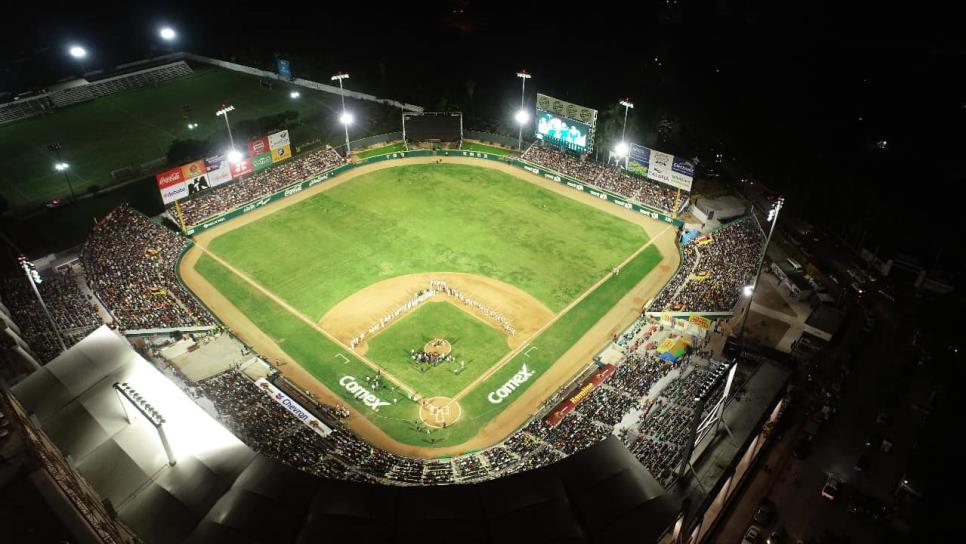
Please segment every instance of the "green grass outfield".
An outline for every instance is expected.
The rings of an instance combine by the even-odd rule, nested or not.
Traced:
[[[403,142],[398,142],[366,150],[361,152],[353,153],[357,159],[361,160],[369,158],[374,156],[397,152],[403,151],[407,150]]]
[[[427,396],[453,396],[479,376],[510,351],[505,335],[472,315],[447,302],[427,302],[368,341],[367,357],[407,384],[420,384],[420,392]],[[437,337],[447,339],[452,345],[453,361],[427,368],[424,372],[411,360],[410,349],[420,350],[429,341]],[[461,360],[465,361],[465,367],[461,372],[455,373]]]
[[[461,148],[463,150],[480,152],[502,156],[509,154],[520,154],[515,150],[509,150],[504,148],[463,140]]]
[[[53,170],[54,157],[47,147],[52,142],[61,142],[63,159],[71,165],[69,173],[76,193],[83,194],[93,185],[104,188],[115,184],[111,171],[137,165],[165,156],[173,139],[206,139],[210,136],[221,137],[225,134],[225,123],[213,113],[225,102],[236,107],[230,119],[233,126],[243,121],[273,115],[289,110],[298,111],[302,125],[292,130],[293,143],[304,142],[308,135],[336,141],[342,137],[342,129],[334,121],[339,104],[337,95],[302,88],[300,99],[291,100],[288,86],[277,84],[270,90],[259,85],[258,78],[214,67],[195,67],[195,74],[156,87],[130,91],[57,110],[53,114],[36,117],[0,126],[0,168],[5,174],[0,193],[14,209],[28,208],[69,194],[64,175]],[[377,114],[392,108],[354,102],[353,106],[368,131]],[[191,106],[190,119],[201,126],[189,131],[183,107]]]
[[[346,296],[380,280],[408,273],[435,271],[469,272],[500,279],[527,291],[557,313],[649,239],[640,227],[504,173],[480,167],[444,164],[403,166],[372,172],[216,238],[208,247],[315,321]],[[427,435],[414,429],[419,406],[389,388],[374,394],[390,404],[374,411],[349,395],[338,383],[348,375],[365,384],[365,377],[374,373],[362,362],[205,255],[195,268],[295,360],[396,440],[427,447]],[[462,418],[457,424],[430,435],[438,446],[456,445],[468,439],[526,389],[662,259],[657,249],[650,246],[531,342],[538,348],[526,356],[521,353],[462,400]],[[535,376],[520,386],[505,403],[491,404],[486,395],[503,385],[525,363]],[[432,373],[421,381],[402,380],[423,394],[432,394]],[[346,355],[350,362],[340,363],[339,353]],[[393,330],[397,324],[377,336],[376,340]]]
[[[649,239],[643,228],[505,173],[488,168],[453,164],[429,164],[401,166],[374,171],[213,239],[208,248],[316,321],[338,302],[375,282],[407,274],[438,271],[473,273],[507,282],[531,294],[556,313]]]

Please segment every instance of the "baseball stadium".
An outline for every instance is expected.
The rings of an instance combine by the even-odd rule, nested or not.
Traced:
[[[323,525],[330,539],[371,522],[386,542],[474,533],[480,526],[517,528],[537,540],[604,541],[631,528],[645,541],[700,542],[781,415],[788,371],[768,354],[736,351],[728,339],[741,324],[742,290],[754,282],[765,258],[768,218],[735,197],[709,213],[697,161],[632,143],[597,151],[597,110],[539,92],[524,95],[517,135],[475,131],[458,111],[439,111],[346,88],[354,81],[341,72],[325,83],[292,77],[287,61],[271,70],[176,52],[0,105],[0,140],[17,146],[0,167],[20,174],[2,189],[8,207],[26,216],[43,209],[94,207],[95,220],[70,225],[83,242],[70,249],[24,255],[1,290],[6,388],[0,405],[43,471],[80,511],[85,526],[98,542],[306,542]],[[423,504],[413,519],[445,521],[426,531],[400,514]],[[57,173],[34,167],[56,154]],[[261,518],[277,532],[268,535],[246,518]],[[361,508],[365,496],[396,506]],[[331,496],[348,497],[346,506],[321,506]],[[508,501],[506,517],[486,501]],[[133,191],[150,205],[119,200]],[[752,399],[734,404],[739,388]],[[596,500],[576,500],[577,489]]]

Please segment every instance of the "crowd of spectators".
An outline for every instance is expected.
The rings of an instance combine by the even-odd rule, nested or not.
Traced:
[[[651,305],[652,310],[662,310],[716,312],[730,311],[736,303],[742,288],[752,282],[763,248],[764,236],[753,217],[747,216],[710,233],[711,242],[700,245],[696,239],[681,247],[682,264],[675,275]]]
[[[341,165],[345,160],[332,149],[314,151],[258,172],[249,174],[239,179],[200,193],[194,197],[180,202],[181,212],[186,225],[196,225],[210,217],[233,209],[261,197],[275,192],[291,184],[305,180]]]
[[[90,296],[84,293],[72,273],[53,272],[42,275],[42,281],[37,287],[53,319],[63,336],[63,340],[68,347],[82,339],[103,323]],[[11,313],[11,317],[19,326],[24,340],[29,344],[39,363],[43,364],[51,360],[61,352],[60,343],[25,276],[0,279],[1,299]]]
[[[207,310],[182,285],[175,276],[175,264],[189,242],[170,230],[155,223],[123,204],[95,225],[84,246],[81,257],[89,285],[116,320],[116,326],[122,330],[183,327],[215,324]]]
[[[328,477],[402,485],[438,485],[474,482],[545,466],[584,449],[616,432],[640,462],[664,485],[670,485],[675,477],[675,470],[687,448],[696,407],[693,399],[715,367],[686,356],[674,362],[655,356],[653,350],[635,347],[618,363],[616,372],[553,428],[539,416],[499,444],[481,451],[451,459],[424,460],[405,457],[375,448],[353,433],[342,421],[328,421],[335,431],[324,438],[308,429],[237,371],[230,371],[204,381],[202,387],[239,437],[255,449],[303,470]],[[648,321],[642,318],[644,325],[630,329],[640,334],[649,330]],[[327,413],[344,415],[344,408],[328,407]],[[655,385],[666,377],[666,385],[655,393]]]
[[[606,166],[591,160],[585,156],[578,156],[552,146],[535,143],[523,154],[522,159],[560,173],[586,184],[596,186],[635,202],[667,212],[682,210],[687,202],[687,194],[683,192],[680,198],[676,189],[630,173],[622,169]]]

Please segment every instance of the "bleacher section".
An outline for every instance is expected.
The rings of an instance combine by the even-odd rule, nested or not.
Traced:
[[[0,105],[0,123],[8,123],[31,117],[50,110],[55,107],[63,107],[107,96],[127,90],[148,87],[191,74],[192,70],[183,60],[99,80]]]

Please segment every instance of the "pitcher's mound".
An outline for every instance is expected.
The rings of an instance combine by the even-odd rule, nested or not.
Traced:
[[[449,355],[452,351],[452,346],[449,341],[441,338],[435,338],[424,344],[423,352],[429,354],[437,354],[443,356]]]
[[[458,402],[442,395],[421,400],[420,404],[419,415],[423,423],[431,427],[440,428],[446,427],[451,425],[458,421],[461,415],[461,408]]]

